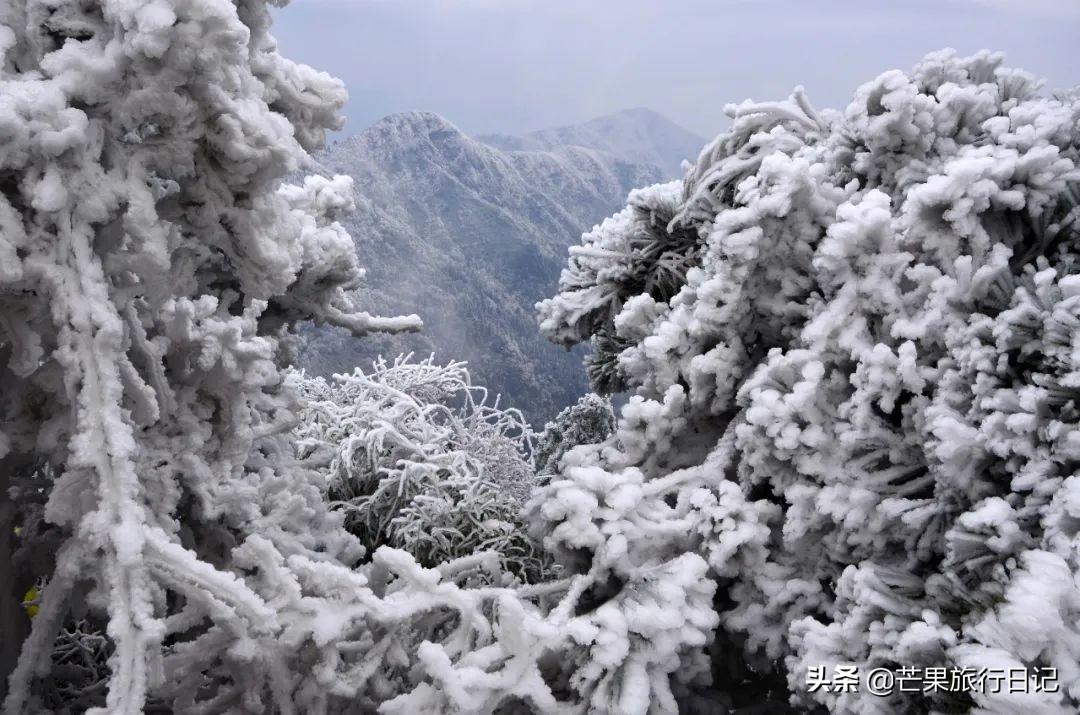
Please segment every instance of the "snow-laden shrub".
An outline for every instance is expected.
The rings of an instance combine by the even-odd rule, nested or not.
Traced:
[[[529,454],[533,434],[519,411],[488,404],[485,389],[472,385],[464,363],[436,364],[433,357],[415,363],[407,355],[389,363],[379,360],[367,373],[358,368],[350,375],[337,375],[332,382],[294,372],[289,379],[306,399],[295,434],[299,456],[324,463],[332,505],[345,510],[345,525],[371,551],[384,544],[408,550],[424,566],[431,567],[482,551],[496,551],[505,571],[535,582],[544,577],[544,557],[526,535],[517,518],[534,480]]]
[[[1080,470],[1080,94],[1041,97],[1037,81],[988,53],[961,59],[948,52],[930,55],[910,73],[890,71],[859,88],[845,111],[814,111],[800,89],[789,101],[731,106],[732,127],[705,148],[684,181],[635,191],[627,208],[591,231],[571,253],[557,296],[539,304],[543,332],[564,345],[592,339],[595,387],[633,391],[613,436],[603,444],[576,448],[563,457],[560,472],[532,500],[534,527],[571,568],[605,587],[601,605],[629,620],[643,591],[655,589],[655,575],[682,564],[699,575],[682,586],[708,596],[700,624],[713,617],[719,628],[672,633],[661,661],[655,639],[629,639],[618,659],[597,659],[582,669],[633,663],[650,712],[674,712],[665,688],[670,672],[702,690],[739,697],[785,678],[796,702],[840,713],[954,711],[976,706],[983,712],[1075,712],[1080,706]],[[808,670],[843,663],[871,667],[1054,667],[1060,678],[1058,693],[895,693],[886,699],[867,693],[806,692]]]
[[[7,689],[4,712],[44,712],[62,659],[63,629],[83,619],[102,625],[107,674],[93,667],[69,678],[105,696],[98,712],[139,712],[144,706],[176,712],[338,712],[361,709],[416,685],[401,633],[426,633],[455,657],[490,638],[491,592],[463,593],[453,579],[477,559],[425,570],[404,552],[381,549],[360,570],[349,569],[365,552],[325,503],[326,478],[294,456],[295,394],[283,384],[278,355],[293,320],[313,318],[362,332],[418,328],[416,318],[376,318],[354,310],[342,291],[360,279],[352,241],[333,219],[351,205],[347,179],[309,179],[301,186],[279,185],[332,126],[345,96],[339,81],[279,57],[269,34],[268,8],[260,0],[155,0],[151,2],[11,0],[0,4],[0,494],[0,676]],[[20,600],[38,579],[42,584],[37,615],[30,621]]]
[[[600,443],[607,439],[615,429],[616,419],[610,400],[595,393],[587,393],[574,404],[562,410],[553,421],[547,423],[544,429],[537,438],[534,456],[534,466],[537,474],[542,475],[554,472],[564,454],[576,446]]]
[[[308,179],[301,187],[280,184],[334,125],[344,97],[340,82],[278,56],[262,0],[9,0],[0,4],[0,673],[6,714],[88,709],[89,713],[247,713],[490,712],[520,704],[533,711],[641,711],[655,692],[660,707],[674,707],[668,680],[691,681],[707,664],[694,655],[716,623],[705,562],[691,554],[649,568],[636,590],[605,598],[619,583],[591,575],[511,589],[472,584],[479,569],[501,584],[498,553],[481,552],[425,569],[406,551],[383,546],[368,554],[324,498],[330,486],[315,454],[298,457],[293,433],[301,402],[282,374],[293,321],[312,318],[362,332],[418,328],[416,318],[377,318],[352,309],[342,291],[360,279],[352,242],[334,218],[351,206],[347,179]],[[29,619],[23,596],[40,582],[36,615]],[[68,668],[85,645],[89,660]]]

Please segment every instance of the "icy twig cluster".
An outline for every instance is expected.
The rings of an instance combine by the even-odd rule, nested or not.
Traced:
[[[533,434],[519,412],[488,405],[486,391],[472,384],[464,363],[436,364],[432,357],[415,363],[406,355],[389,364],[380,360],[366,373],[359,368],[349,375],[337,375],[332,382],[294,372],[287,378],[307,399],[295,433],[298,455],[326,471],[332,507],[344,509],[346,527],[372,550],[384,544],[405,549],[428,568],[480,552],[494,552],[501,565],[500,573],[515,573],[529,581],[544,579],[545,558],[525,534],[517,517],[534,480],[529,454]]]

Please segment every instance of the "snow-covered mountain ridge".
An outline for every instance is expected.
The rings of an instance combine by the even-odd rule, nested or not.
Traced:
[[[347,371],[382,354],[389,357],[400,352],[435,353],[438,360],[468,360],[475,379],[526,412],[535,423],[549,418],[585,391],[580,353],[567,353],[544,340],[537,332],[533,304],[553,292],[569,246],[578,242],[581,234],[622,204],[630,189],[673,177],[670,167],[693,157],[704,142],[654,113],[634,109],[573,127],[558,128],[521,137],[471,138],[439,114],[410,112],[390,116],[314,157],[319,173],[353,176],[357,211],[344,220],[368,274],[356,297],[361,307],[375,313],[420,315],[426,324],[422,334],[369,337],[359,341],[330,330],[310,330],[301,354],[303,366],[319,374]]]
[[[549,150],[562,146],[579,146],[599,150],[634,163],[659,167],[668,179],[681,175],[680,162],[685,159],[693,160],[703,145],[704,139],[675,124],[655,111],[645,108],[634,108],[593,119],[580,124],[541,130],[520,136],[497,134],[483,135],[477,138],[492,146],[509,151],[536,150]]]

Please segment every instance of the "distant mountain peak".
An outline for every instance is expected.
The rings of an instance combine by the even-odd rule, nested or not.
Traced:
[[[380,131],[403,128],[418,132],[424,132],[448,130],[460,132],[458,128],[448,120],[439,114],[428,111],[406,111],[389,115],[377,121],[365,131],[375,130]]]
[[[403,161],[417,165],[425,161],[442,163],[451,157],[459,156],[465,153],[472,155],[491,154],[491,148],[469,137],[450,121],[436,113],[425,111],[406,111],[385,116],[357,134],[333,146],[330,151],[322,155],[323,158],[332,157],[347,165],[351,163],[349,156],[363,157],[379,164],[395,164]]]
[[[560,146],[577,146],[600,151],[633,163],[659,167],[669,179],[682,177],[681,161],[695,159],[705,140],[653,110],[645,107],[634,107],[591,119],[582,123],[540,130],[520,136],[494,134],[477,137],[481,141],[504,151],[549,151]]]
[[[460,140],[468,138],[456,125],[437,113],[426,111],[406,111],[388,115],[380,119],[360,132],[342,141],[336,146],[343,147],[366,145],[383,143],[402,144],[425,140],[444,141],[449,138]]]
[[[631,107],[614,112],[608,115],[604,115],[595,119],[602,119],[606,116],[622,116],[661,120],[677,126],[674,122],[655,110],[647,107]]]
[[[580,351],[568,354],[539,335],[533,304],[554,292],[569,246],[577,244],[582,233],[624,204],[627,191],[671,177],[670,164],[696,156],[701,139],[687,147],[679,128],[648,109],[632,109],[583,124],[504,140],[515,145],[504,148],[470,137],[438,113],[412,111],[390,115],[316,156],[311,164],[323,172],[352,175],[357,211],[342,220],[357,243],[361,262],[370,272],[354,296],[363,309],[382,314],[418,314],[425,320],[424,332],[402,336],[372,336],[355,342],[327,329],[309,329],[302,352],[304,365],[316,373],[350,372],[355,364],[367,365],[377,355],[393,356],[401,352],[436,353],[439,360],[468,360],[475,379],[541,426],[587,389]]]

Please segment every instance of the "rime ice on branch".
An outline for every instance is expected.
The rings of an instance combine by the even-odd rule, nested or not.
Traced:
[[[137,712],[151,696],[182,711],[203,700],[212,709],[234,702],[250,711],[317,712],[331,696],[319,683],[337,669],[350,673],[349,657],[323,645],[337,635],[346,642],[349,617],[336,611],[345,589],[363,592],[365,578],[342,567],[361,551],[323,504],[321,476],[293,460],[288,434],[295,401],[280,383],[279,340],[294,320],[312,318],[355,331],[416,329],[418,318],[377,318],[352,309],[343,291],[360,278],[352,241],[333,219],[351,203],[348,179],[311,179],[299,188],[279,185],[308,149],[321,145],[325,129],[337,127],[345,94],[340,81],[280,57],[268,32],[270,17],[264,1],[155,0],[151,2],[11,0],[0,6],[0,468],[0,574],[4,631],[0,679],[11,675],[4,712],[39,711],[39,683],[48,677],[53,641],[69,611],[90,610],[104,621],[112,647],[106,711]],[[43,598],[30,634],[22,631],[20,596],[36,579],[44,579]],[[13,527],[20,527],[18,553],[8,549]]]
[[[380,360],[365,371],[357,367],[350,375],[336,375],[331,382],[292,371],[287,379],[306,399],[295,434],[297,452],[329,476],[328,495],[334,508],[344,509],[346,526],[370,551],[385,544],[406,550],[428,568],[488,551],[500,565],[495,575],[513,574],[533,582],[543,579],[546,564],[543,553],[528,539],[517,517],[534,481],[529,454],[533,433],[518,410],[498,408],[498,399],[490,402],[485,389],[473,385],[464,363],[436,364],[433,358],[415,362],[405,355],[391,364]],[[478,573],[474,583],[491,581],[487,573]]]
[[[845,112],[816,112],[799,90],[789,101],[731,106],[732,128],[706,147],[684,181],[631,193],[628,207],[586,235],[562,275],[559,294],[539,305],[542,331],[563,345],[592,340],[592,377],[597,388],[632,392],[612,440],[564,456],[560,475],[534,497],[534,511],[550,547],[576,554],[581,572],[614,574],[619,584],[607,603],[629,598],[645,575],[683,558],[707,562],[699,588],[715,588],[719,626],[711,649],[713,682],[700,678],[699,689],[751,695],[784,679],[801,704],[816,702],[837,713],[910,712],[977,706],[988,712],[1075,712],[1080,705],[1080,632],[1077,621],[1080,525],[1080,94],[1043,97],[1035,80],[987,52],[966,59],[946,52],[929,55],[911,74],[891,71],[860,87]],[[1059,693],[947,695],[804,692],[808,668],[842,663],[871,667],[1009,665],[1056,667],[1063,676]]]
[[[326,502],[331,483],[293,440],[300,404],[279,363],[292,321],[311,317],[361,333],[417,328],[416,318],[376,318],[354,310],[341,291],[359,278],[350,240],[332,219],[350,206],[346,181],[279,183],[336,120],[344,95],[336,80],[280,58],[269,36],[265,2],[217,0],[13,0],[0,5],[0,625],[0,676],[10,673],[4,712],[41,712],[57,676],[51,666],[60,629],[85,615],[108,636],[107,681],[67,694],[90,712],[138,712],[147,705],[179,712],[489,712],[517,707],[536,712],[663,713],[712,709],[779,686],[839,713],[979,708],[1013,712],[1022,703],[1007,694],[976,694],[973,703],[905,693],[870,702],[855,694],[799,692],[811,665],[1055,666],[1062,691],[1024,695],[1024,709],[1069,712],[1080,706],[1077,551],[1080,517],[1080,289],[1077,264],[1079,98],[1041,98],[1035,81],[988,56],[931,55],[910,75],[892,71],[861,87],[845,113],[816,112],[799,92],[788,102],[732,106],[733,127],[705,149],[684,182],[634,192],[627,209],[589,234],[572,256],[558,295],[541,306],[544,333],[562,342],[594,340],[590,371],[599,389],[634,392],[609,440],[568,450],[528,507],[532,530],[560,560],[566,579],[516,588],[472,587],[468,575],[496,560],[483,551],[423,569],[409,553],[384,546],[367,553]],[[40,579],[42,599],[28,635],[20,599]]]

